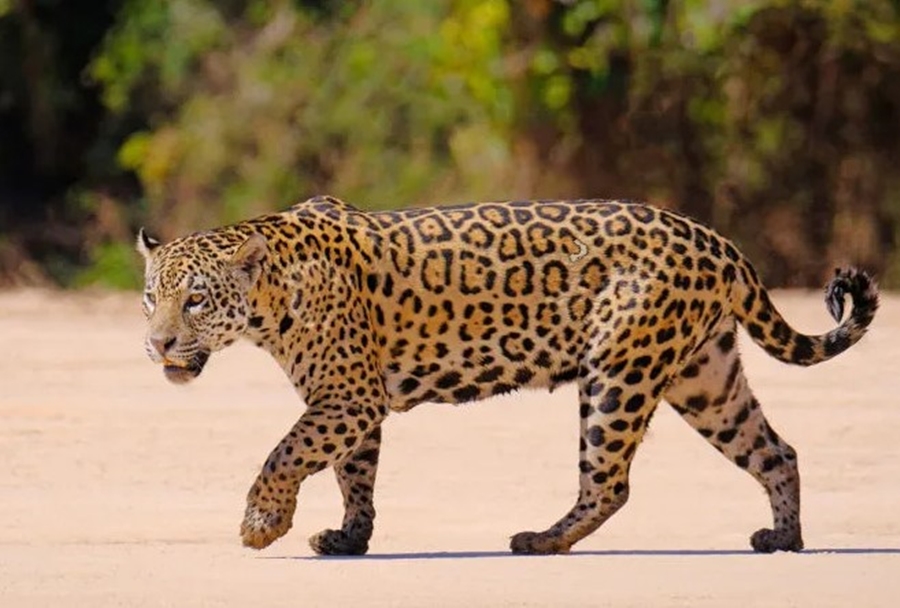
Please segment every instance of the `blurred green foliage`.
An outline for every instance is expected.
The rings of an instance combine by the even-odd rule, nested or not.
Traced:
[[[900,285],[900,177],[900,3],[896,0],[480,0],[372,0],[350,3],[315,0],[123,0],[77,8],[61,0],[0,0],[0,236],[0,281],[14,280],[24,252],[64,283],[135,286],[139,270],[130,254],[131,234],[142,223],[165,238],[279,208],[316,193],[331,193],[368,208],[469,200],[529,197],[632,197],[680,208],[734,237],[773,285],[818,285],[835,263],[859,263],[879,272],[888,285]]]
[[[490,185],[494,163],[470,162],[470,155],[507,162],[501,125],[512,104],[497,65],[501,56],[500,38],[507,21],[506,2],[467,2],[450,16],[448,3],[411,0],[365,3],[358,9],[324,19],[289,2],[250,2],[225,14],[207,0],[176,0],[166,3],[131,2],[88,69],[102,85],[107,106],[116,113],[149,106],[147,127],[130,135],[119,150],[118,163],[137,174],[151,203],[149,221],[170,236],[200,225],[230,222],[283,205],[311,192],[328,190],[374,205],[394,205],[432,196],[450,196],[479,182]]]
[[[132,243],[114,242],[105,242],[91,249],[91,256],[87,266],[76,271],[71,279],[71,287],[83,287],[99,285],[116,289],[125,289],[136,290],[142,286],[142,269],[134,255],[134,250]]]

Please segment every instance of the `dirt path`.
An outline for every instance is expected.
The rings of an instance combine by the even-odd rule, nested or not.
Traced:
[[[748,549],[748,534],[769,522],[767,500],[751,478],[726,462],[667,407],[661,407],[633,468],[631,503],[568,557],[513,557],[505,551],[510,534],[550,524],[570,506],[576,489],[577,417],[573,391],[526,393],[467,407],[426,406],[388,420],[376,498],[379,512],[371,555],[361,559],[316,559],[306,545],[306,536],[340,522],[340,496],[331,474],[321,474],[304,485],[293,531],[264,552],[242,549],[237,533],[247,490],[265,456],[302,411],[279,369],[262,352],[241,345],[214,357],[201,379],[187,387],[172,387],[143,355],[138,296],[0,292],[0,532],[0,607],[53,606],[102,608],[112,606],[469,606],[900,606],[900,298],[886,298],[872,332],[862,344],[830,363],[806,370],[778,364],[744,341],[748,373],[774,427],[798,449],[803,477],[805,539],[810,550],[802,554],[754,555]],[[775,300],[798,329],[818,332],[831,326],[818,294],[779,293]]]

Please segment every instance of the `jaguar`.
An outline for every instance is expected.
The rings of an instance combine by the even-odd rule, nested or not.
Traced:
[[[283,369],[307,408],[268,457],[250,489],[240,532],[245,546],[266,547],[291,529],[300,484],[309,476],[329,467],[335,471],[344,502],[343,524],[310,537],[310,546],[319,554],[358,555],[367,552],[375,518],[373,497],[384,419],[426,402],[460,404],[524,389],[552,389],[567,383],[577,384],[580,427],[577,498],[572,508],[546,530],[515,533],[509,545],[514,553],[549,554],[566,552],[620,509],[629,497],[629,469],[656,407],[663,400],[716,449],[763,485],[770,502],[774,526],[754,532],[749,543],[758,552],[802,550],[798,454],[768,423],[744,373],[736,338],[738,324],[772,358],[805,367],[829,360],[862,338],[878,309],[878,286],[863,270],[839,268],[824,290],[826,306],[838,326],[818,337],[799,333],[780,315],[752,265],[733,243],[713,230],[677,212],[633,202],[600,200],[495,202],[368,213],[333,197],[319,196],[282,211],[162,243],[141,229],[136,244],[146,263],[143,305],[148,321],[145,350],[172,383],[186,383],[201,374],[211,355],[244,337],[269,353]],[[853,310],[843,314],[848,296]]]

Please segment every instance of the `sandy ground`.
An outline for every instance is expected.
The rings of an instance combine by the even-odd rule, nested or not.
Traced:
[[[833,361],[808,370],[780,365],[744,341],[748,373],[773,425],[798,449],[803,474],[805,539],[809,549],[801,554],[756,555],[748,550],[748,534],[771,521],[765,496],[752,479],[724,460],[666,406],[661,407],[633,467],[631,500],[625,509],[567,556],[515,557],[505,551],[511,533],[549,525],[571,505],[576,491],[577,414],[572,390],[521,394],[465,407],[427,406],[388,419],[377,491],[378,519],[369,557],[317,559],[305,543],[308,535],[341,521],[340,496],[330,472],[305,483],[292,533],[261,553],[242,548],[237,534],[246,492],[264,458],[303,410],[280,371],[264,353],[244,344],[215,356],[200,379],[187,387],[170,386],[143,353],[138,296],[27,292],[0,293],[0,534],[0,606],[130,607],[157,606],[588,606],[900,606],[900,379],[900,297],[887,297],[871,333],[862,344]],[[818,294],[778,293],[775,300],[798,329],[819,332],[831,326]]]

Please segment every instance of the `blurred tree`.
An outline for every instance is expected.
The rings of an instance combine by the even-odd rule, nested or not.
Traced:
[[[68,266],[79,257],[78,247],[82,240],[81,227],[68,224],[76,215],[68,204],[71,188],[92,173],[88,154],[103,122],[104,110],[96,95],[96,89],[82,81],[82,71],[113,20],[118,8],[118,2],[75,3],[58,0],[0,0],[0,283],[14,281],[17,277],[34,278],[40,273],[27,261],[35,259],[46,267]],[[114,170],[105,172],[105,176],[116,174]],[[111,180],[104,187],[115,187]]]
[[[531,50],[531,95],[521,107],[527,111],[520,123],[538,144],[541,166],[575,175],[577,193],[647,198],[680,208],[738,238],[771,283],[782,285],[818,285],[834,264],[853,260],[900,280],[900,268],[888,252],[894,251],[900,190],[891,168],[897,166],[900,122],[900,3],[875,0],[809,2],[713,0],[679,3],[662,0],[573,0],[562,2],[532,0],[527,16],[519,21],[519,37]]]
[[[144,112],[148,128],[133,134],[119,152],[120,163],[138,173],[149,204],[149,221],[171,235],[201,225],[209,225],[276,208],[318,192],[333,191],[364,204],[388,206],[455,195],[478,195],[496,184],[493,168],[504,169],[507,162],[502,117],[509,112],[499,65],[501,32],[506,22],[505,2],[467,2],[450,18],[445,3],[416,1],[366,2],[325,14],[321,6],[301,11],[290,1],[230,3],[228,12],[205,0],[174,0],[165,4],[131,3],[90,68],[93,76],[104,85],[106,103],[113,112]]]
[[[900,228],[900,179],[896,171],[900,131],[900,3],[896,0],[434,0],[368,0],[352,3],[311,0],[129,0],[79,4],[53,0],[0,0],[0,282],[31,258],[63,282],[136,283],[136,265],[128,266],[131,230],[144,221],[167,237],[281,207],[312,194],[329,192],[368,207],[493,198],[598,196],[642,198],[687,211],[737,239],[773,285],[818,285],[834,263],[859,262],[882,274],[887,284],[900,284],[896,231]]]

